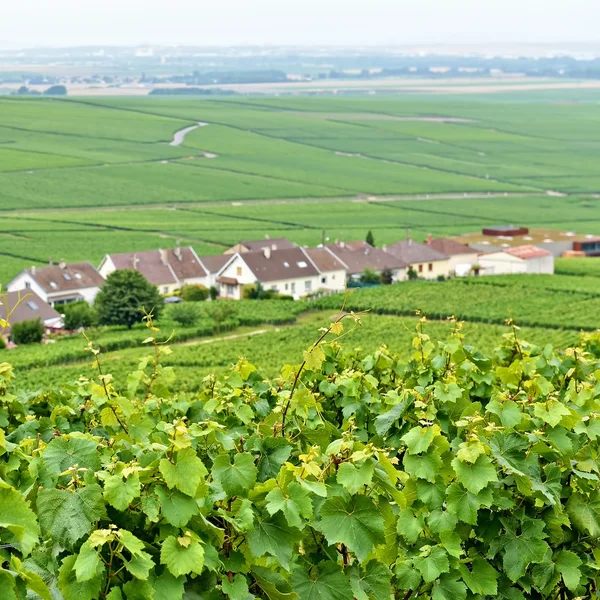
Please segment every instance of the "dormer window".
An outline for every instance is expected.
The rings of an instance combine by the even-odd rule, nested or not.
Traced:
[[[301,261],[297,263],[297,264],[299,268],[306,268],[308,266],[306,262],[305,261]]]
[[[30,309],[34,311],[38,311],[39,309],[39,307],[36,302],[32,301],[28,301],[27,304]]]

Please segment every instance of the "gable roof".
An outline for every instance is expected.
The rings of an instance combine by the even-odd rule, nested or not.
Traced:
[[[275,281],[315,276],[319,275],[319,271],[312,262],[310,258],[302,248],[295,247],[266,252],[249,252],[237,255],[243,260],[259,282],[264,282]]]
[[[523,260],[527,260],[547,256],[552,256],[552,253],[550,251],[531,245],[518,246],[520,247],[508,248],[502,251],[505,253],[514,256]]]
[[[421,244],[411,239],[407,239],[395,243],[387,247],[385,251],[400,258],[410,264],[439,261],[448,259],[447,255],[432,248],[424,244]]]
[[[218,273],[225,265],[231,258],[231,254],[222,254],[218,255],[213,255],[198,257],[201,263],[209,274]]]
[[[297,247],[296,245],[288,239],[283,237],[279,238],[268,238],[261,240],[257,240],[243,241],[239,242],[239,245],[245,248],[249,252],[256,252],[261,251],[264,247],[269,247],[273,250],[289,249]]]
[[[192,247],[181,247],[174,249],[160,249],[130,253],[112,254],[108,255],[117,270],[126,269],[134,269],[138,271],[151,283],[155,285],[165,285],[179,282],[179,280],[204,277],[208,274]]]
[[[307,248],[305,251],[313,263],[321,273],[335,271],[345,271],[345,267],[344,264],[325,248]]]
[[[10,326],[24,321],[40,319],[42,323],[52,320],[62,324],[61,315],[53,308],[36,294],[29,290],[4,293],[0,307],[0,318],[6,319],[7,312],[10,313],[9,322],[6,332],[10,331]]]
[[[356,241],[337,241],[333,244],[329,245],[330,249],[334,247],[341,250],[352,251],[364,251],[375,248],[364,240],[358,240]]]
[[[423,242],[430,248],[448,256],[454,256],[464,254],[476,254],[478,251],[464,244],[462,244],[450,238],[437,238]]]
[[[382,271],[386,269],[393,270],[408,268],[408,264],[402,259],[381,249],[372,247],[368,245],[362,250],[353,250],[346,247],[342,247],[338,244],[334,244],[325,247],[343,266],[347,271],[351,275],[362,273],[366,268],[378,271]]]
[[[26,271],[43,290],[49,294],[74,291],[86,288],[99,287],[104,284],[104,279],[91,263],[87,262],[69,264],[51,265],[44,267],[32,267]]]

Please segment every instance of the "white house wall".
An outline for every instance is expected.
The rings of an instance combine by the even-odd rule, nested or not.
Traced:
[[[526,261],[503,252],[498,252],[479,257],[479,264],[482,268],[481,275],[521,274],[527,272],[527,268]]]
[[[7,284],[7,292],[22,291],[23,295],[30,290],[35,293],[46,302],[48,302],[48,295],[45,291],[33,278],[28,272],[22,272]],[[28,282],[29,287],[25,286]]]

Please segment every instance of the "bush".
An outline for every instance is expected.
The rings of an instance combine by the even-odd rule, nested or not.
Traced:
[[[369,268],[365,268],[365,270],[361,273],[360,278],[360,283],[373,284],[377,284],[381,283],[381,278],[380,274]]]
[[[407,274],[408,280],[413,281],[418,279],[418,274],[414,269],[412,266],[410,266],[407,272]]]
[[[28,320],[13,324],[11,328],[11,338],[14,343],[19,345],[24,344],[32,344],[41,342],[44,336],[45,328],[41,321],[38,319],[36,320]]]
[[[211,300],[216,300],[218,293],[217,289],[215,286],[211,286],[209,292]]]
[[[193,302],[204,301],[208,298],[209,294],[209,290],[205,286],[199,285],[185,285],[181,290],[180,297],[185,301],[191,301]]]
[[[389,269],[384,269],[381,273],[380,279],[382,284],[385,285],[391,285],[393,282],[393,274],[391,270]]]
[[[64,315],[63,321],[65,329],[72,330],[91,327],[97,324],[97,315],[93,308],[85,301],[80,301],[68,304],[61,307]]]
[[[130,328],[136,323],[141,321],[145,312],[152,312],[155,319],[159,317],[164,305],[163,301],[156,287],[150,283],[136,270],[129,269],[115,271],[109,275],[97,296],[94,305],[98,314],[100,324],[107,325],[124,325]]]
[[[0,350],[2,349],[6,349],[6,341],[4,337],[0,333]]]
[[[172,306],[169,315],[172,320],[184,327],[191,327],[195,325],[199,318],[199,314],[197,306],[191,303],[180,303]]]

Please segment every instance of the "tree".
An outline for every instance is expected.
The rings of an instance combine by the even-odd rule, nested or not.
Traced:
[[[39,343],[43,338],[45,330],[44,326],[39,319],[34,320],[28,320],[17,323],[14,324],[11,329],[11,338],[14,343],[19,345],[22,344],[28,344]]]
[[[199,316],[197,305],[189,303],[183,303],[172,305],[169,315],[171,319],[183,327],[192,327],[197,323]]]
[[[95,307],[98,314],[100,324],[107,325],[124,325],[130,328],[136,323],[140,322],[145,312],[153,314],[154,318],[158,317],[163,307],[163,301],[156,287],[148,282],[137,270],[116,270],[109,275],[96,298]]]
[[[182,288],[181,293],[181,298],[185,301],[205,301],[210,293],[205,286],[192,284],[190,285],[186,285]]]
[[[371,284],[377,284],[381,283],[381,277],[378,273],[371,269],[365,268],[363,272],[361,273],[360,278],[360,283]]]
[[[67,95],[67,90],[66,86],[62,85],[54,85],[50,87],[44,92],[44,95],[60,95],[64,96]]]
[[[212,301],[216,300],[218,293],[217,289],[215,286],[211,286],[209,290],[209,294]]]
[[[407,272],[407,276],[409,280],[413,281],[418,279],[418,275],[417,273],[412,266],[410,266]]]
[[[65,329],[72,330],[94,326],[97,321],[97,316],[93,308],[86,301],[80,301],[68,304],[67,304],[62,308],[64,316],[63,322]]]
[[[365,241],[370,245],[374,247],[375,245],[375,240],[373,234],[371,230],[369,230],[367,234],[366,239]]]
[[[213,303],[209,311],[210,316],[215,322],[215,329],[217,333],[220,333],[223,323],[228,319],[237,313],[237,309],[232,305],[230,301],[221,301]]]
[[[381,283],[385,285],[389,285],[393,283],[393,274],[391,270],[389,269],[384,269],[381,273],[380,280],[381,278]]]

